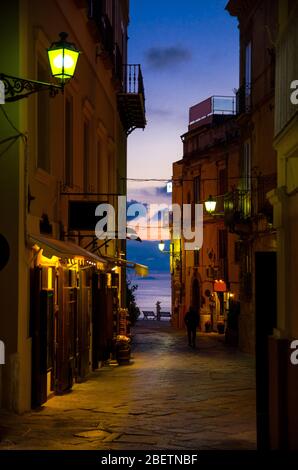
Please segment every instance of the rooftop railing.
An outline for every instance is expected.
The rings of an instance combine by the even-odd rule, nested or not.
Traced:
[[[203,119],[213,115],[236,115],[236,98],[233,96],[211,96],[205,100],[193,106],[189,110],[189,124],[193,124]]]

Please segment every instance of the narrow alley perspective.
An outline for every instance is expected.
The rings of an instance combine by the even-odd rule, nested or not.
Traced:
[[[70,393],[60,396],[55,396],[39,409],[20,416],[2,412],[0,431],[0,449],[18,450],[22,449],[43,450],[114,450],[175,449],[182,450],[195,449],[200,450],[221,449],[254,449],[256,445],[254,362],[252,358],[223,343],[223,335],[199,333],[197,349],[188,347],[185,330],[174,330],[166,320],[161,322],[139,320],[134,328],[132,354],[130,364],[121,366],[108,363],[92,374],[88,381],[75,385]]]

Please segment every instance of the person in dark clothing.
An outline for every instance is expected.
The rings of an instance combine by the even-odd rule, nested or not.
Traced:
[[[186,314],[184,318],[184,321],[187,328],[188,338],[188,345],[194,348],[196,347],[196,334],[197,328],[199,324],[199,316],[194,308],[191,307]]]

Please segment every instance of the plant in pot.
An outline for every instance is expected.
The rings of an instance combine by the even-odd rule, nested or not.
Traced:
[[[119,365],[128,364],[130,360],[131,348],[131,339],[128,337],[124,335],[118,335],[116,339],[116,359]]]
[[[209,321],[208,319],[205,323],[205,332],[207,333],[211,332],[212,327],[210,319]]]
[[[217,320],[217,330],[219,334],[224,334],[225,326],[225,325],[223,320],[219,320],[218,322]]]

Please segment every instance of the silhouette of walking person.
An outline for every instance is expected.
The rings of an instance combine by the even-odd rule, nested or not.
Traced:
[[[196,347],[196,334],[197,328],[199,324],[199,316],[196,311],[193,307],[190,307],[184,318],[184,321],[187,328],[188,340],[188,345],[194,348]]]

